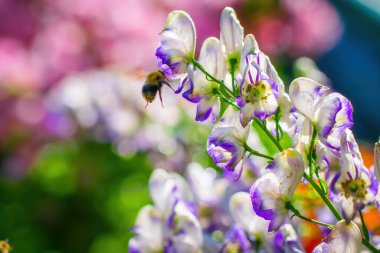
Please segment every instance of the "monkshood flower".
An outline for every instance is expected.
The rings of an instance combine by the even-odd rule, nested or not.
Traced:
[[[229,204],[229,209],[233,218],[236,223],[240,226],[250,235],[254,237],[258,240],[264,240],[267,236],[267,230],[270,222],[262,218],[255,214],[253,210],[250,194],[246,192],[238,192],[231,196]]]
[[[220,22],[220,29],[221,27],[220,38],[222,47],[226,55],[227,61],[229,64],[229,68],[239,66],[240,56],[243,46],[244,31],[242,26],[237,18],[235,11],[230,7],[226,7],[222,12]],[[234,71],[234,69],[230,69],[230,72]]]
[[[149,183],[150,191],[154,204],[143,207],[138,214],[133,231],[137,234],[129,242],[129,253],[165,252],[172,253],[178,252],[195,253],[199,252],[202,246],[202,232],[201,227],[187,199],[191,199],[192,197],[187,185],[183,178],[174,173],[170,174],[161,169],[156,169],[151,176]]]
[[[224,240],[224,244],[221,251],[219,252],[226,253],[232,253],[236,252],[249,253],[253,253],[253,251],[251,243],[248,235],[241,226],[235,224],[227,231]]]
[[[300,242],[296,232],[291,224],[283,224],[279,229],[274,236],[273,241],[273,252],[297,253],[301,253],[305,252]]]
[[[297,111],[304,115],[313,125],[316,129],[320,140],[327,146],[332,148],[339,149],[340,141],[344,131],[353,125],[353,109],[349,100],[340,94],[335,92],[331,92],[329,88],[317,83],[311,79],[305,78],[297,78],[290,84],[289,93],[290,98]]]
[[[160,68],[165,74],[169,78],[175,79],[186,73],[188,69],[188,66],[194,58],[196,41],[196,33],[194,24],[190,16],[185,12],[176,10],[170,13],[167,18],[167,21],[162,32],[161,33],[162,39],[156,51],[156,55],[158,59],[158,64]]]
[[[192,88],[183,94],[186,99],[194,103],[198,103],[196,114],[196,121],[203,121],[207,119],[212,115],[212,121],[214,124],[220,112],[220,104],[218,94],[215,92],[219,89],[221,85],[205,77],[205,74],[198,69],[196,69],[193,74],[192,81]],[[218,80],[223,80],[226,74],[226,66],[223,53],[218,39],[212,37],[205,40],[202,46],[198,62],[202,65],[204,69]]]
[[[268,232],[276,232],[284,222],[287,216],[288,212],[286,205],[286,203],[290,201],[296,188],[301,180],[304,170],[304,164],[301,155],[294,149],[286,149],[277,155],[271,164],[268,165],[266,169],[266,173],[254,183],[250,191],[253,208],[257,215],[267,220],[270,220]]]
[[[236,99],[238,106],[241,107],[241,123],[244,127],[251,121],[253,117],[257,117],[258,119],[263,120],[267,118],[276,112],[278,105],[277,101],[279,97],[278,94],[279,88],[275,81],[270,78],[261,65],[261,62],[265,63],[267,58],[260,53],[253,35],[247,35],[244,41],[243,55],[245,55],[245,59],[241,60],[240,66],[242,73],[242,79],[240,87],[240,95]],[[276,73],[275,71],[270,71],[271,74]],[[270,65],[264,64],[267,66],[272,66]]]
[[[343,217],[347,220],[352,220],[354,217],[357,211],[362,209],[367,205],[373,203],[374,200],[377,193],[377,183],[374,178],[374,176],[370,171],[365,168],[358,146],[351,131],[347,129],[344,133],[341,142],[341,161],[340,159],[341,170],[334,178],[331,183],[332,192],[330,190],[330,195],[333,201],[338,204],[342,211]]]
[[[239,179],[243,169],[246,150],[245,149],[246,142],[249,134],[249,128],[243,128],[239,121],[239,116],[237,112],[235,112],[229,117],[224,118],[215,126],[210,135],[208,141],[207,146],[207,150],[208,154],[212,157],[215,163],[218,167],[223,169],[227,171],[233,171],[235,180]]]
[[[339,252],[352,253],[356,253],[360,252],[361,248],[361,244],[362,238],[360,230],[358,226],[353,222],[348,223],[344,220],[340,220],[336,225],[327,238],[324,239],[322,243],[317,246],[313,251],[313,253],[332,253]]]

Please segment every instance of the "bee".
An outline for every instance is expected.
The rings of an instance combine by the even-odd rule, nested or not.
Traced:
[[[142,88],[142,94],[147,103],[145,107],[154,100],[158,92],[162,107],[163,107],[163,102],[162,100],[161,89],[164,83],[165,84],[171,88],[174,91],[173,89],[167,81],[164,73],[160,71],[153,71],[147,75],[146,80]]]

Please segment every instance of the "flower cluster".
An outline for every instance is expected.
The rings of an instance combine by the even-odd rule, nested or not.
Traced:
[[[203,236],[196,221],[204,219],[200,213],[192,212],[184,197],[180,186],[166,186],[161,182],[151,194],[156,207],[149,207],[160,229],[156,234],[149,233],[149,242],[157,241],[155,250],[145,250],[146,246],[135,247],[148,232],[136,229],[137,236],[130,242],[131,252],[230,252],[304,252],[291,222],[293,217],[327,228],[323,242],[315,248],[313,252],[360,252],[363,246],[372,252],[378,252],[372,242],[363,217],[363,212],[368,205],[379,204],[380,151],[379,144],[375,148],[376,163],[374,169],[365,168],[357,143],[350,129],[353,125],[353,107],[347,98],[325,86],[307,78],[297,78],[289,85],[289,94],[285,90],[285,86],[269,59],[260,49],[253,35],[249,34],[244,37],[244,31],[232,8],[226,7],[221,14],[220,27],[220,39],[212,37],[205,40],[201,48],[199,58],[195,59],[196,29],[189,15],[182,11],[173,11],[168,16],[167,22],[161,34],[162,38],[156,52],[160,68],[168,80],[179,80],[180,85],[175,93],[182,93],[184,98],[197,105],[196,121],[206,121],[210,116],[213,129],[208,138],[207,150],[217,166],[223,170],[228,184],[224,190],[224,198],[228,199],[229,211],[220,211],[223,197],[209,205],[215,216],[220,214],[220,224],[226,215],[231,220],[216,228],[202,226]],[[331,224],[304,216],[296,206],[295,193],[299,184],[308,184],[320,197],[332,214]],[[200,170],[191,173],[192,191],[199,194],[206,185],[208,192],[213,192],[215,177],[206,177]],[[245,170],[251,166],[258,168],[254,177],[247,180]],[[177,238],[179,234],[189,242],[186,249],[174,250],[184,242]],[[148,211],[144,207],[137,220],[137,227],[142,223],[141,216]],[[177,208],[187,213],[186,222],[181,222],[182,217]],[[275,147],[274,153],[264,146],[269,143]],[[153,183],[157,173],[165,174],[160,170],[153,173]],[[172,217],[176,217],[177,224],[172,226]],[[221,239],[216,235],[216,231],[221,234]],[[248,182],[252,183],[250,188],[246,186]],[[193,207],[200,207],[195,201]],[[261,137],[262,142],[257,140],[257,136]],[[358,215],[361,222],[355,220]],[[150,183],[151,188],[157,184]],[[160,199],[155,195],[160,194]]]

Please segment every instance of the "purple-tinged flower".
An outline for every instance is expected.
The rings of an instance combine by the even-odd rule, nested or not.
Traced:
[[[237,111],[229,117],[222,119],[220,123],[214,127],[209,137],[207,145],[207,150],[208,154],[212,157],[216,165],[220,168],[224,169],[228,171],[233,171],[235,180],[239,179],[244,165],[244,159],[246,151],[244,147],[248,137],[249,133],[249,128],[243,128],[239,121]]]
[[[197,204],[204,205],[212,206],[216,206],[220,201],[222,199],[228,183],[224,178],[218,178],[218,174],[214,169],[210,168],[204,169],[200,164],[196,163],[190,163],[187,168],[188,181],[191,189],[194,194]]]
[[[220,105],[219,98],[215,91],[219,89],[219,84],[207,78],[204,73],[197,69],[193,73],[192,81],[191,79],[192,84],[191,88],[182,95],[191,102],[198,103],[196,115],[196,121],[203,121],[207,119],[212,115],[212,121],[214,124],[220,112]],[[223,53],[218,39],[211,37],[204,41],[201,49],[200,56],[198,61],[205,69],[209,73],[218,80],[223,80],[226,74],[226,66]]]
[[[272,67],[268,58],[259,51],[258,47],[253,35],[247,35],[244,40],[244,45],[242,57],[240,65],[240,70],[242,73],[242,78],[240,86],[240,96],[236,98],[238,104],[241,109],[241,123],[244,127],[251,121],[253,117],[257,117],[258,119],[263,120],[274,114],[278,107],[279,87],[277,83],[272,79],[271,79],[266,71],[270,67],[268,72],[279,80],[278,76]]]
[[[137,236],[131,239],[129,243],[129,252],[133,253],[158,252],[163,249],[164,245],[163,225],[161,215],[155,206],[147,205],[142,208],[138,213],[133,231]]]
[[[353,109],[349,100],[337,92],[330,93],[330,89],[308,78],[296,78],[291,84],[289,90],[289,96],[296,109],[308,119],[312,122],[313,126],[317,128],[318,135],[322,142],[329,147],[339,149],[340,140],[344,131],[353,126]]]
[[[233,62],[239,67],[240,56],[243,46],[244,31],[242,26],[240,24],[239,20],[237,19],[235,11],[230,7],[226,7],[222,12],[220,22],[220,30],[221,28],[220,37],[222,47],[225,52],[227,60],[229,63]]]
[[[278,230],[280,226],[284,223],[288,213],[288,210],[285,203],[290,201],[296,188],[301,180],[304,170],[304,164],[301,155],[294,149],[286,149],[277,155],[271,164],[266,167],[267,173],[256,181],[253,185],[250,192],[253,208],[257,215],[267,220],[270,220],[268,231],[272,233]]]
[[[257,238],[264,239],[267,237],[267,233],[269,222],[261,217],[260,217],[254,212],[252,204],[249,193],[245,192],[238,192],[231,196],[229,203],[229,209],[232,216],[236,223],[244,229],[248,234]]]
[[[344,220],[340,220],[336,225],[327,238],[324,239],[322,243],[317,246],[312,252],[315,253],[333,253],[337,252],[352,253],[356,253],[361,251],[361,244],[362,238],[360,230],[358,226],[353,222],[348,223]]]
[[[300,242],[296,232],[291,224],[283,224],[279,229],[274,235],[273,242],[273,246],[274,248],[273,252],[288,252],[301,253],[305,252]]]
[[[240,73],[243,77],[250,61],[254,61],[259,69],[278,85],[279,89],[279,93],[281,96],[284,92],[284,85],[276,70],[272,64],[268,56],[261,52],[259,48],[258,44],[255,38],[252,34],[248,34],[244,39],[244,45],[241,53],[240,66]],[[254,68],[252,71],[256,71]]]
[[[253,251],[251,243],[249,239],[248,235],[241,226],[235,224],[228,230],[225,236],[224,240],[224,244],[222,250],[219,252],[224,253],[240,252],[245,253],[253,253]]]
[[[341,167],[341,171],[335,175],[331,182],[332,191],[330,193],[332,200],[340,207],[342,214],[346,220],[352,220],[354,217],[357,211],[363,209],[368,204],[372,204],[377,193],[377,186],[373,173],[365,168],[358,146],[351,131],[347,129],[344,133],[341,142],[341,158],[340,163]]]
[[[167,21],[163,30],[161,33],[162,39],[156,50],[156,55],[158,59],[158,64],[161,70],[170,78],[175,79],[186,73],[189,65],[194,58],[196,41],[196,33],[194,24],[190,16],[186,13],[182,11],[173,11],[168,16]]]
[[[194,253],[198,252],[202,247],[202,230],[200,224],[195,215],[191,205],[186,199],[191,198],[191,194],[183,178],[174,173],[168,173],[161,169],[156,169],[153,173],[149,182],[150,190],[155,206],[149,205],[142,208],[138,214],[133,231],[137,234],[129,241],[129,252],[135,253],[158,252],[164,252],[173,253],[177,252]]]

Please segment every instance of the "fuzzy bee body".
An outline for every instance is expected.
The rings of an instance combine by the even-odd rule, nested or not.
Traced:
[[[171,89],[171,87],[169,84],[166,80],[165,75],[163,72],[159,71],[153,71],[147,75],[146,80],[142,88],[142,94],[147,103],[147,104],[152,103],[155,98],[157,94],[158,91],[160,99],[162,105],[161,87],[162,89],[163,84],[164,84],[168,85]]]

